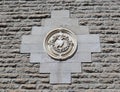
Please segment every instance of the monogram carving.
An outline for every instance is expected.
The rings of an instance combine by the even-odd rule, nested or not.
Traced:
[[[75,53],[77,46],[77,41],[75,36],[74,33],[73,33],[67,29],[61,28],[57,28],[59,29],[56,29],[47,34],[47,35],[44,41],[44,46],[46,51],[52,58],[61,60],[66,59],[73,55]]]

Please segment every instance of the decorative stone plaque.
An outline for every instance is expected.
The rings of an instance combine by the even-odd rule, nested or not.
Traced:
[[[25,35],[22,37],[21,52],[22,53],[30,53],[30,62],[33,63],[40,63],[40,73],[50,73],[50,82],[51,84],[62,83],[71,83],[71,73],[81,72],[81,62],[91,62],[91,52],[100,52],[100,46],[99,35],[95,34],[89,34],[89,28],[86,26],[79,26],[78,23],[78,19],[75,19],[69,18],[69,11],[67,10],[62,10],[60,11],[52,11],[51,15],[51,19],[46,19],[42,21],[42,26],[38,27],[36,26],[32,27],[32,30],[31,35]]]
[[[58,28],[48,33],[44,41],[44,47],[46,51],[48,54],[49,55],[53,58],[55,59],[62,60],[66,59],[72,56],[75,52],[77,48],[77,40],[75,34],[69,30],[64,28]]]

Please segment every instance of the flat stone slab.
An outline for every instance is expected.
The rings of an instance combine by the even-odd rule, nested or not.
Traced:
[[[34,53],[37,52],[35,53],[45,52],[43,45],[43,41],[45,37],[44,35],[40,36],[42,35],[29,35],[27,36],[23,36],[22,38],[23,42],[22,40],[21,51],[23,53]],[[78,47],[77,51],[80,52],[100,52],[100,44],[99,35],[91,35],[87,34],[89,35],[76,35],[78,40]]]
[[[63,18],[59,18],[55,19],[47,19],[42,21],[43,24],[47,26],[52,26],[53,25],[58,26],[62,26],[60,27],[67,25],[74,25],[72,26],[77,25],[78,25],[78,20],[77,19]]]
[[[52,11],[51,13],[51,17],[52,19],[61,18],[69,18],[69,11],[67,10],[60,10],[58,11]]]
[[[71,73],[67,72],[62,72],[64,73],[58,72],[56,73],[51,73],[50,76],[50,83],[53,84],[58,84],[71,83]]]
[[[60,61],[52,59],[50,59],[52,58],[48,56],[47,53],[43,52],[45,53],[31,53],[30,58],[30,62],[33,63],[45,63],[56,62],[54,63],[59,62],[60,62]],[[91,62],[91,52],[77,52],[75,55],[68,59],[61,62],[74,62],[78,63],[83,62]],[[44,58],[43,59],[43,57],[44,57]],[[79,57],[79,58],[78,59],[78,57]]]
[[[73,32],[77,35],[82,35],[89,34],[89,28],[85,26],[73,25],[75,26],[67,25],[62,25],[64,26],[56,25],[48,25],[50,26],[42,27],[44,26],[39,27],[35,26],[32,28],[32,33],[31,31],[32,35],[40,35],[44,36],[42,35],[46,36],[47,33],[57,28],[61,28],[62,27],[68,29],[72,31],[75,31]]]
[[[61,73],[66,72],[70,72],[68,73],[72,72],[73,73],[77,72],[81,72],[81,66],[80,68],[81,63],[76,63],[72,62],[71,64],[71,62],[67,63],[63,61],[62,63],[62,61],[57,63],[56,62],[48,63],[41,63],[40,66],[40,72],[43,73],[54,73],[63,72]]]

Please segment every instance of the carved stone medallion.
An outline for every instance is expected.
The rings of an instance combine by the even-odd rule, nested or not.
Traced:
[[[52,84],[71,83],[71,73],[80,73],[81,71],[81,63],[84,62],[92,62],[91,59],[91,52],[99,52],[101,51],[100,47],[100,43],[99,34],[89,34],[89,27],[87,26],[79,26],[78,21],[78,19],[69,18],[70,16],[70,14],[68,10],[56,10],[51,12],[51,18],[45,19],[43,19],[41,26],[33,26],[32,28],[31,35],[26,35],[22,36],[22,40],[20,52],[23,53],[30,53],[30,63],[40,63],[40,67],[39,72],[42,73],[50,73],[50,83]],[[71,29],[72,31],[72,32],[70,31]],[[77,41],[76,39],[77,37]]]
[[[45,51],[49,54],[48,55],[55,59],[62,60],[66,59],[72,56],[75,52],[77,48],[77,44],[76,35],[75,37],[74,33],[67,29],[63,28],[58,28],[48,33],[44,40],[44,43],[43,43]]]

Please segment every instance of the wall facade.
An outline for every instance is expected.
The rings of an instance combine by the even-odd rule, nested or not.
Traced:
[[[120,0],[87,0],[83,1],[65,0],[0,0],[0,92],[120,92],[120,52],[120,21],[119,23],[120,17]],[[56,85],[51,85],[49,82],[49,74],[41,74],[37,71],[39,71],[40,64],[32,64],[28,61],[30,61],[30,54],[21,54],[20,52],[21,36],[26,35],[32,34],[31,33],[32,26],[41,26],[41,19],[51,18],[51,10],[70,10],[70,18],[78,18],[79,22],[79,25],[84,26],[89,26],[89,30],[90,34],[99,34],[100,36],[101,52],[92,53],[92,63],[82,63],[82,73],[72,73],[72,83],[63,85],[58,84]]]

